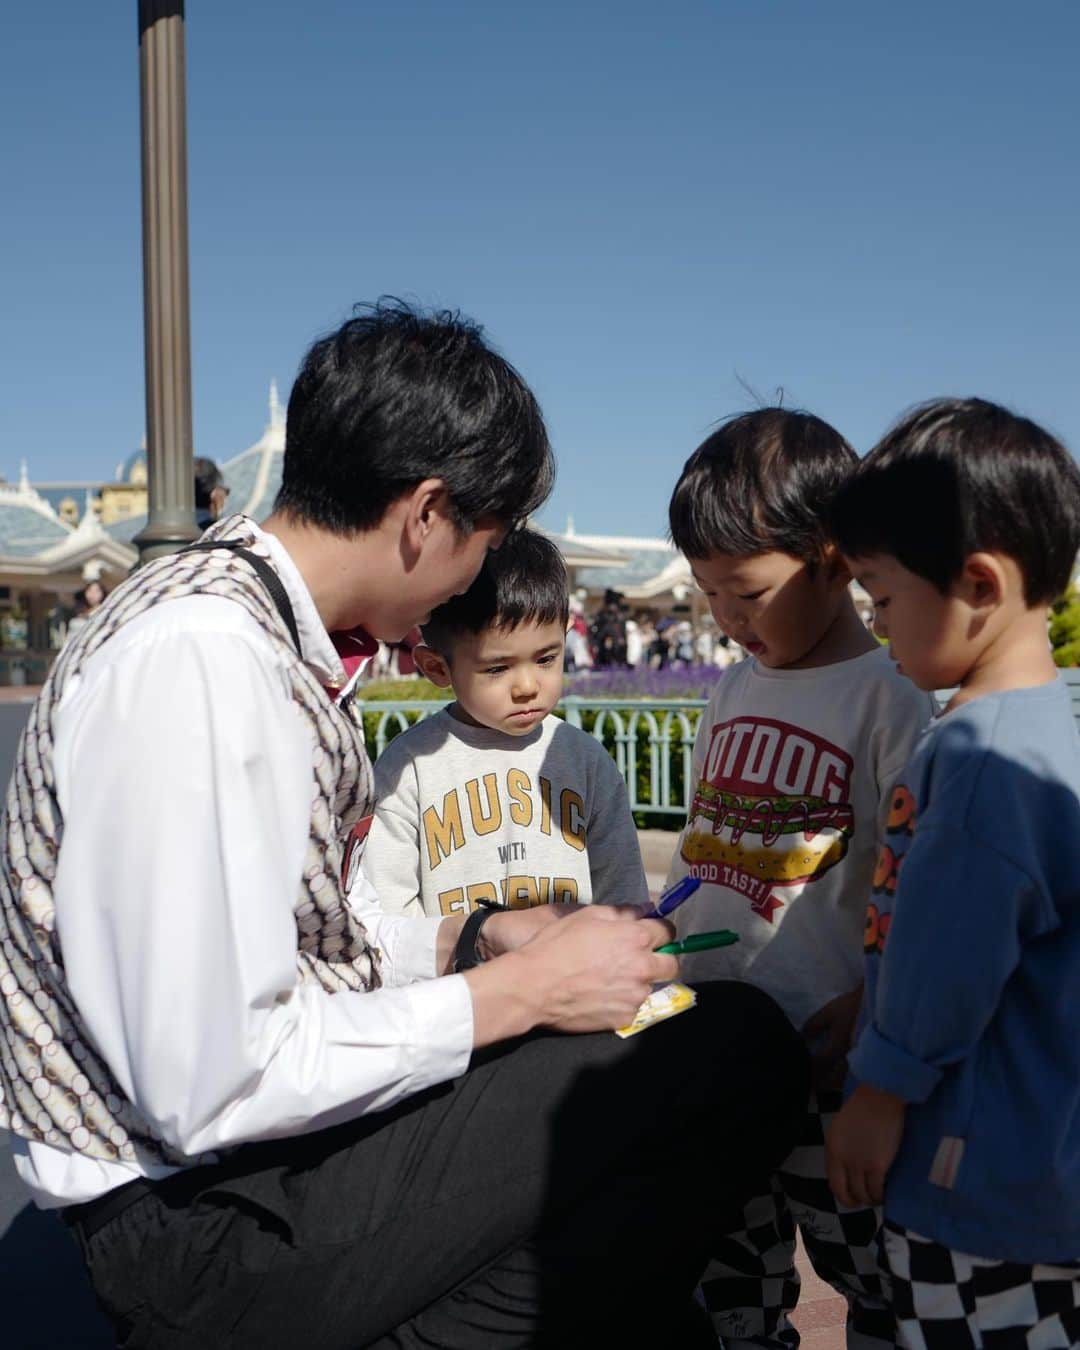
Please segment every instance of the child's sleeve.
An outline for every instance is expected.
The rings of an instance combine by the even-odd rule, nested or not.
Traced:
[[[855,1078],[910,1102],[923,1102],[935,1088],[945,1068],[966,1058],[980,1040],[998,1005],[1003,988],[1018,964],[1023,944],[1057,924],[1056,916],[1038,888],[1016,865],[961,828],[919,826],[903,861],[869,1020],[848,1060]]]
[[[894,700],[891,717],[880,729],[876,745],[875,770],[878,802],[877,838],[879,843],[885,839],[888,819],[892,805],[892,794],[899,778],[909,761],[917,741],[935,716],[937,706],[932,696],[911,686],[901,696]]]
[[[385,755],[375,766],[376,809],[363,852],[363,871],[374,889],[380,905],[386,912],[418,917],[424,914],[422,894],[422,863],[420,849],[418,790],[415,771],[411,763],[384,762]]]
[[[601,750],[590,819],[587,826],[586,842],[588,850],[593,902],[613,905],[648,904],[650,897],[635,826],[624,781],[614,761],[606,751]]]

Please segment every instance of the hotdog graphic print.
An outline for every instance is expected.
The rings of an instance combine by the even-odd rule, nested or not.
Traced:
[[[740,941],[729,948],[683,957],[682,978],[691,983],[720,978],[744,978],[770,993],[799,1027],[832,998],[856,988],[862,977],[863,934],[880,842],[884,839],[893,786],[932,710],[932,700],[899,675],[884,649],[821,668],[767,670],[751,659],[728,669],[721,677],[699,724],[690,768],[687,819],[667,877],[669,884],[691,874],[703,883],[673,917],[679,937],[726,927],[738,932]]]
[[[843,749],[802,727],[772,718],[745,716],[713,725],[682,843],[682,855],[690,875],[744,894],[752,911],[771,924],[784,902],[784,890],[813,882],[845,858],[855,826],[849,794],[854,762]]]

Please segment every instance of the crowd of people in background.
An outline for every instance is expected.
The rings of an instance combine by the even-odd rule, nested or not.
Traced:
[[[570,617],[565,650],[565,667],[567,674],[580,674],[595,670],[630,669],[661,669],[712,666],[720,671],[745,659],[746,651],[720,630],[710,614],[692,617],[687,606],[676,606],[671,613],[632,608],[624,595],[608,588],[598,609],[589,615],[584,591],[570,597]],[[417,672],[411,649],[421,641],[418,629],[397,644],[383,644],[369,671],[372,679],[416,676]],[[867,599],[857,590],[853,597],[857,613],[869,629],[873,624],[873,610]]]
[[[584,602],[576,596],[571,602],[571,626],[567,640],[566,668],[571,673],[597,669],[630,668],[664,668],[711,665],[721,669],[744,658],[745,651],[718,629],[710,614],[694,622],[686,611],[657,615],[648,611],[634,611],[619,591],[607,590],[601,606],[590,621],[585,614]]]
[[[620,593],[609,589],[600,608],[589,617],[582,595],[571,596],[564,665],[568,675],[611,669],[661,669],[709,665],[721,670],[745,658],[744,650],[719,630],[710,614],[693,621],[686,613],[662,614],[632,609]],[[370,668],[370,679],[390,679],[417,675],[412,649],[421,641],[418,629],[400,642],[382,645]]]

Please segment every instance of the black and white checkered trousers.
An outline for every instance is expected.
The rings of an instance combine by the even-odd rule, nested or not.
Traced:
[[[740,1228],[721,1235],[702,1283],[702,1292],[714,1326],[728,1350],[751,1346],[791,1349],[799,1345],[799,1334],[788,1318],[798,1301],[800,1280],[795,1263],[797,1226],[815,1272],[848,1301],[847,1350],[884,1350],[895,1346],[894,1322],[880,1256],[880,1212],[872,1208],[847,1209],[837,1203],[826,1181],[824,1134],[841,1104],[841,1094],[821,1092],[811,1101],[800,1141],[772,1179],[771,1189],[746,1204]]]
[[[887,1220],[883,1234],[884,1257],[890,1273],[899,1345],[908,1350],[1069,1350],[1080,1345],[1080,1262],[1063,1265],[1027,1264],[983,1258],[950,1249]]]

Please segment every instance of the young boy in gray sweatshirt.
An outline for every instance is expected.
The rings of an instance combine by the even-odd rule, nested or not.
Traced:
[[[649,894],[625,787],[615,762],[596,738],[550,715],[561,695],[568,602],[567,572],[557,547],[548,538],[528,529],[513,532],[488,558],[471,589],[436,609],[422,628],[424,643],[413,652],[420,671],[436,685],[453,688],[455,702],[393,739],[375,765],[376,812],[364,853],[364,867],[385,909],[395,912],[434,915],[468,913],[482,905],[503,904],[515,909],[550,903],[648,904]]]

